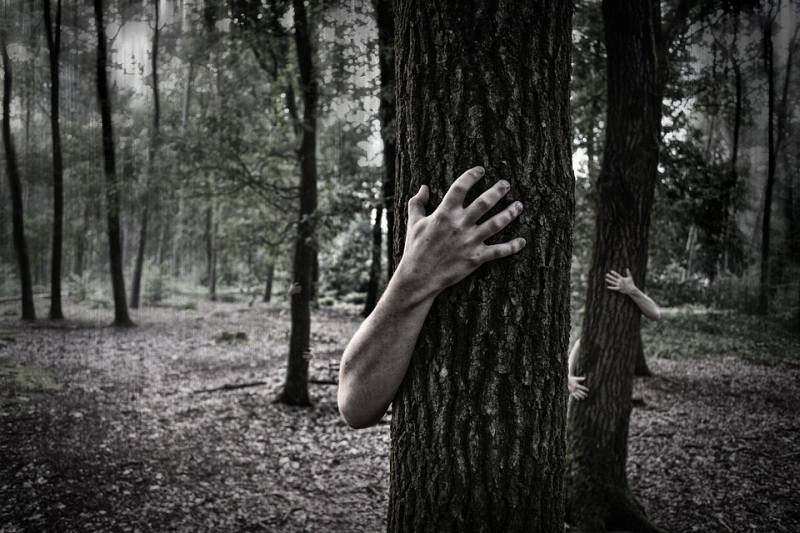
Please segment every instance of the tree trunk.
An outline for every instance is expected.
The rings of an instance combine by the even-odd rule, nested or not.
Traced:
[[[108,87],[106,67],[107,57],[107,47],[103,16],[103,0],[94,0],[94,12],[97,37],[97,78],[98,100],[101,112],[104,171],[106,183],[105,192],[108,236],[110,257],[110,266],[115,315],[114,326],[134,326],[128,314],[123,269],[123,260],[120,218],[120,184],[117,179],[110,99]]]
[[[395,104],[395,73],[394,50],[394,15],[392,9],[393,0],[373,0],[375,10],[378,33],[380,81],[380,103],[379,112],[383,145],[384,173],[382,184],[382,191],[387,223],[387,279],[391,278],[394,271],[394,255],[392,250],[394,234],[395,171],[396,159]]]
[[[158,149],[160,114],[160,107],[158,81],[158,51],[160,32],[160,17],[159,0],[153,1],[154,9],[154,28],[150,58],[151,62],[153,99],[154,104],[152,128],[150,134],[148,156],[147,180],[144,187],[142,218],[140,222],[140,230],[137,255],[132,286],[131,307],[138,308],[140,299],[141,287],[148,232],[148,224],[150,213],[151,195],[149,189],[156,184],[155,166]]]
[[[182,250],[184,226],[184,204],[185,204],[183,187],[179,184],[177,193],[178,197],[178,202],[174,235],[172,240],[173,256],[173,275],[177,278],[181,277],[182,269]],[[189,59],[186,82],[184,90],[184,97],[181,121],[181,131],[185,135],[189,125],[193,82],[194,76],[194,57]]]
[[[314,290],[314,267],[316,251],[315,233],[317,202],[317,174],[316,145],[318,90],[318,82],[313,61],[313,51],[308,18],[303,0],[293,0],[295,39],[299,70],[299,78],[304,106],[302,123],[301,144],[298,154],[301,173],[300,186],[300,208],[293,264],[293,286],[291,290],[291,330],[286,379],[277,401],[293,405],[311,406],[308,390],[308,355],[310,351],[310,340],[311,318],[310,305]]]
[[[653,377],[653,372],[649,367],[646,359],[644,355],[643,347],[643,343],[641,339],[641,331],[639,334],[639,340],[635,366],[634,373],[635,377]]]
[[[51,84],[51,128],[53,155],[53,195],[54,201],[51,270],[51,296],[49,318],[55,320],[59,320],[64,318],[62,307],[61,288],[62,259],[63,255],[63,166],[60,127],[59,94],[59,71],[61,40],[61,0],[57,0],[55,29],[52,25],[50,0],[43,0],[43,7],[45,30],[48,49]]]
[[[520,199],[526,210],[497,240],[523,236],[528,244],[520,254],[487,265],[437,298],[421,330],[405,379],[394,399],[391,431],[389,531],[515,531],[562,532],[564,527],[563,476],[567,353],[570,327],[569,292],[574,196],[568,104],[571,42],[571,3],[551,0],[516,3],[399,0],[395,5],[396,34],[398,171],[394,249],[398,260],[405,238],[407,200],[426,182],[431,190],[430,210],[436,206],[456,176],[470,166],[482,164],[488,176],[469,196],[468,201],[501,178],[511,181],[511,191],[498,208]]]
[[[263,302],[267,303],[271,302],[273,285],[275,267],[274,262],[271,261],[267,266],[267,270],[265,284],[265,289],[263,297]]]
[[[209,293],[209,301],[217,301],[216,287],[217,281],[216,232],[215,230],[217,225],[215,216],[214,199],[212,195],[209,199],[206,209],[206,265],[207,269],[206,280]]]
[[[2,134],[6,160],[6,171],[9,182],[9,190],[12,207],[12,225],[13,241],[17,260],[21,291],[22,320],[36,320],[33,294],[31,268],[24,228],[24,218],[21,180],[10,125],[10,108],[12,96],[12,67],[7,51],[5,30],[0,30],[0,44],[2,55],[4,80],[3,87],[3,107]]]
[[[731,268],[731,259],[733,244],[733,240],[736,230],[734,203],[738,186],[738,160],[739,144],[743,110],[743,83],[740,65],[736,56],[738,48],[738,30],[739,24],[737,11],[734,32],[734,36],[731,55],[734,73],[735,94],[734,117],[732,147],[728,183],[723,189],[723,254],[722,265],[724,272],[729,272]]]
[[[372,229],[372,254],[365,306],[362,312],[362,317],[367,317],[372,311],[377,303],[381,274],[381,256],[383,251],[382,242],[382,229],[383,207],[380,203],[376,208],[376,214]]]
[[[768,102],[767,111],[768,153],[768,167],[764,193],[764,197],[762,221],[762,235],[760,261],[759,296],[757,312],[765,316],[769,310],[769,292],[770,277],[769,268],[772,198],[774,185],[775,171],[774,108],[774,79],[773,56],[772,30],[773,20],[769,16],[763,26],[763,46],[764,62],[767,79]]]
[[[144,266],[149,217],[150,217],[149,206],[147,199],[145,198],[143,203],[139,231],[138,243],[133,276],[131,287],[131,300],[130,307],[134,309],[138,309],[140,305],[141,284]]]
[[[567,421],[567,517],[579,532],[597,532],[616,527],[637,532],[658,531],[649,522],[629,490],[626,473],[627,443],[635,362],[641,346],[639,309],[629,298],[605,288],[604,275],[610,270],[632,269],[637,286],[643,287],[646,273],[649,223],[657,174],[663,82],[659,62],[661,57],[660,4],[657,0],[604,0],[603,5],[607,62],[608,104],[606,139],[602,168],[599,176],[595,239],[589,275],[586,313],[575,373],[585,376],[592,392],[590,400],[578,402],[570,400]]]

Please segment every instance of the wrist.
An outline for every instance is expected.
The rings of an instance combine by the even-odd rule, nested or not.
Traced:
[[[432,302],[441,290],[434,286],[431,276],[426,275],[414,267],[413,263],[402,257],[398,264],[390,282],[392,289],[396,290],[409,305],[416,305],[428,302]]]

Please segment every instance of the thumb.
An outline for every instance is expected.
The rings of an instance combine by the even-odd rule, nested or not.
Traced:
[[[626,276],[628,277],[632,277],[632,276],[631,272],[629,268],[626,268]]]
[[[425,217],[425,207],[429,198],[429,189],[427,185],[422,185],[417,194],[410,198],[408,205],[408,225],[409,227],[416,223],[420,219]]]

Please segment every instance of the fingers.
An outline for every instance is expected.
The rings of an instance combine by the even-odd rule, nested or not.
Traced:
[[[588,396],[587,392],[578,390],[570,394],[576,400],[584,400]]]
[[[626,277],[628,277],[632,278],[632,276],[631,272],[629,268],[627,268],[625,269],[626,273]]]
[[[482,242],[500,231],[507,226],[522,213],[523,209],[522,203],[518,201],[510,205],[500,213],[491,218],[479,226],[477,230],[477,238]]]
[[[484,192],[474,201],[467,207],[465,217],[466,223],[471,225],[475,223],[493,207],[497,204],[497,202],[510,190],[510,184],[504,180],[500,180],[489,189]]]
[[[605,275],[605,280],[608,289],[613,290],[620,290],[621,279],[615,271],[611,271]],[[615,273],[618,276],[614,276]]]
[[[578,377],[573,375],[572,380],[576,382],[581,382],[585,380],[587,378],[584,376]]]
[[[488,261],[494,260],[509,256],[517,253],[525,247],[526,243],[525,238],[517,238],[504,243],[486,246],[480,257],[480,262],[484,263]]]
[[[615,278],[622,278],[623,276],[616,271],[615,270],[611,270],[605,275],[608,276],[606,277],[611,276]]]
[[[419,220],[425,217],[425,207],[429,198],[429,189],[427,185],[422,185],[417,194],[410,198],[408,204],[408,227],[412,226]]]
[[[485,171],[482,167],[478,166],[470,169],[457,178],[443,198],[442,203],[445,209],[451,210],[457,208],[462,208],[467,193],[483,176]]]

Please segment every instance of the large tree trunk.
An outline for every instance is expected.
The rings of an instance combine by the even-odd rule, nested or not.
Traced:
[[[512,190],[499,208],[520,199],[526,212],[497,238],[524,237],[528,244],[520,254],[487,265],[437,298],[421,331],[406,377],[394,401],[391,431],[389,531],[514,531],[561,532],[564,526],[563,474],[566,365],[570,323],[569,288],[574,198],[568,106],[571,39],[571,3],[549,0],[516,3],[398,0],[395,11],[396,32],[398,171],[394,249],[397,260],[402,252],[406,222],[406,202],[426,182],[431,189],[430,209],[436,206],[456,176],[470,166],[482,164],[488,176],[476,189],[486,189],[501,177],[510,181]]]
[[[104,171],[106,183],[105,192],[107,219],[107,227],[110,257],[110,267],[115,315],[114,326],[134,326],[128,314],[123,269],[123,258],[120,222],[120,184],[117,178],[110,98],[106,71],[107,49],[106,37],[103,19],[103,0],[94,0],[94,12],[97,36],[97,78],[98,100],[101,113],[104,163]]]
[[[131,308],[139,308],[141,287],[148,232],[151,199],[150,188],[155,186],[156,182],[155,170],[159,139],[160,109],[158,78],[158,52],[160,32],[160,17],[159,0],[153,1],[154,9],[154,27],[151,52],[150,56],[151,60],[153,103],[153,120],[150,135],[148,153],[147,181],[144,186],[142,217],[140,224],[138,247],[131,292]]]
[[[308,355],[310,351],[310,340],[311,318],[310,306],[314,291],[315,279],[314,270],[316,258],[315,234],[317,202],[317,172],[316,149],[318,86],[313,60],[313,51],[308,18],[303,0],[293,0],[295,38],[302,96],[304,106],[302,123],[301,144],[298,154],[301,172],[300,187],[300,208],[293,264],[293,286],[291,290],[291,330],[286,379],[277,401],[293,405],[311,406],[308,390]]]
[[[393,0],[373,0],[375,10],[378,33],[380,81],[380,103],[379,112],[383,145],[384,173],[382,184],[382,191],[387,223],[387,279],[391,278],[395,267],[392,246],[394,234],[395,171],[396,159],[395,104],[395,72],[394,49],[394,16],[392,8]]]
[[[731,271],[731,260],[734,238],[736,231],[734,202],[738,188],[738,153],[743,111],[743,82],[741,68],[738,59],[738,43],[739,13],[735,12],[734,31],[731,58],[734,75],[735,97],[733,125],[733,135],[728,182],[723,189],[723,211],[722,215],[723,231],[722,243],[723,247],[722,270],[727,273]]]
[[[577,531],[598,532],[617,527],[633,531],[655,531],[629,491],[626,474],[627,443],[635,362],[640,348],[640,311],[630,299],[606,288],[603,275],[610,270],[632,269],[637,286],[643,287],[646,273],[650,213],[656,184],[663,85],[659,65],[661,55],[660,6],[658,0],[606,0],[603,4],[607,61],[608,105],[606,139],[602,167],[598,180],[599,203],[597,207],[595,240],[588,282],[586,312],[576,372],[586,376],[592,394],[588,401],[570,401],[567,426],[567,497],[568,519],[577,526]]]
[[[60,127],[59,94],[59,69],[61,42],[61,0],[57,0],[55,29],[52,24],[50,0],[43,0],[43,7],[45,30],[48,49],[51,84],[50,92],[51,98],[51,128],[53,156],[53,200],[54,204],[51,267],[51,297],[49,317],[55,320],[63,319],[61,291],[61,280],[63,249],[63,166]]]
[[[9,190],[12,207],[12,225],[13,241],[17,259],[21,291],[22,320],[36,320],[33,294],[31,268],[24,228],[24,218],[21,180],[10,125],[10,110],[12,95],[12,68],[7,51],[5,30],[1,30],[0,35],[0,44],[2,55],[4,81],[3,86],[3,101],[2,132],[3,142],[6,158],[6,171],[9,182]]]
[[[382,204],[378,204],[376,208],[375,218],[372,228],[372,247],[371,262],[365,304],[362,314],[366,318],[374,309],[378,299],[381,274],[381,258],[383,250],[382,243],[382,230],[383,208]]]
[[[759,286],[759,296],[757,312],[765,315],[769,312],[770,256],[770,243],[772,199],[775,177],[775,167],[774,112],[774,81],[772,29],[774,21],[768,16],[763,25],[763,46],[764,62],[767,79],[768,102],[767,109],[768,155],[768,162],[763,204]]]

